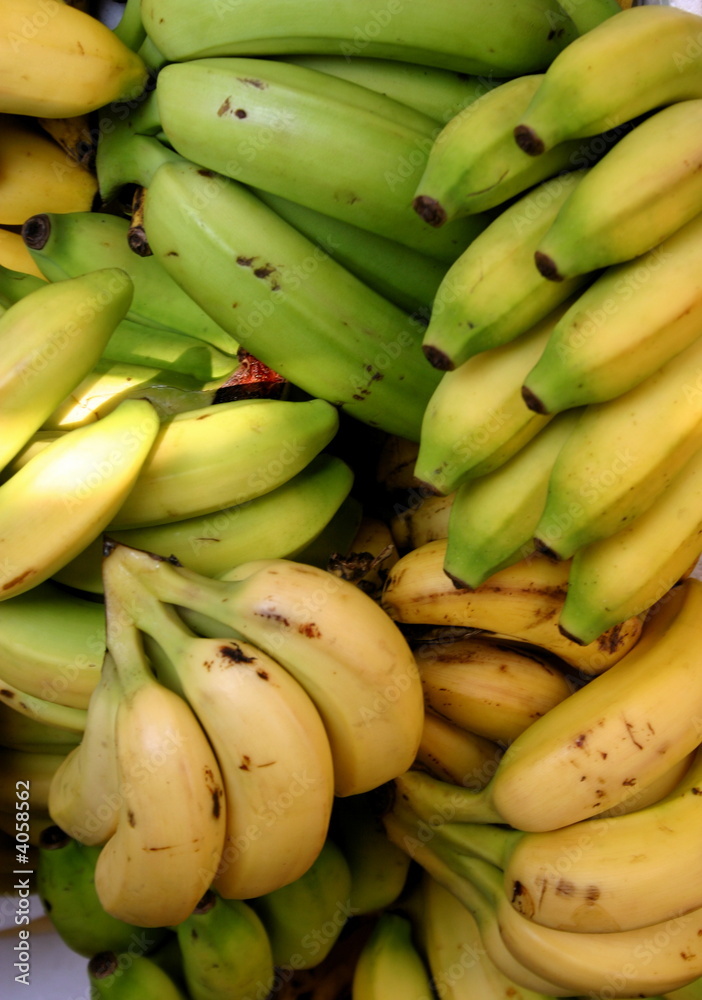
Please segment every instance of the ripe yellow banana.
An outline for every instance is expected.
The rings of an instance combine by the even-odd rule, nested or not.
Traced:
[[[424,644],[415,652],[426,703],[435,713],[463,728],[494,742],[508,744],[535,721],[571,694],[572,687],[563,673],[544,658],[509,645],[474,636],[443,643]]]
[[[558,628],[558,615],[563,606],[568,585],[569,563],[556,563],[537,553],[500,571],[476,589],[462,589],[454,586],[444,570],[447,543],[446,539],[429,543],[404,555],[390,571],[381,603],[392,619],[402,623],[478,628],[540,647],[587,675],[602,673],[627,654],[635,645],[641,633],[642,622],[637,617],[611,629],[596,641],[583,646],[564,636]]]
[[[394,504],[394,511],[391,521],[392,535],[399,550],[404,551],[417,548],[431,541],[447,538],[449,531],[450,516],[456,493],[452,493],[446,496],[429,495],[425,496],[409,494],[407,507],[398,502]]]
[[[0,11],[0,111],[39,117],[63,118],[88,113],[108,104],[136,98],[142,93],[148,76],[145,64],[138,55],[130,50],[97,18],[56,0],[7,0]]]
[[[0,265],[5,268],[34,276],[40,278],[44,277],[29,253],[20,233],[0,227]]]
[[[7,225],[21,225],[28,218],[40,211],[61,212],[90,211],[97,191],[96,176],[74,161],[67,158],[59,146],[42,131],[34,127],[25,119],[10,114],[0,114],[0,223]]]
[[[124,547],[123,562],[163,602],[191,609],[235,630],[239,636],[270,655],[293,674],[310,695],[324,721],[333,755],[336,795],[350,795],[373,789],[408,768],[414,759],[421,734],[423,715],[423,696],[414,657],[400,630],[374,601],[353,584],[316,567],[285,560],[262,560],[246,563],[231,572],[226,580],[212,580],[141,551]],[[356,621],[357,627],[349,633],[348,621]]]
[[[425,713],[423,732],[414,766],[423,769],[436,778],[461,786],[479,788],[484,787],[492,776],[503,751],[498,745],[459,726],[436,714],[428,708]]]
[[[425,775],[409,772],[396,780],[403,795],[421,817],[440,816],[445,807],[454,821],[506,823],[522,831],[551,831],[597,815],[627,799],[636,788],[650,784],[700,745],[701,694],[696,666],[700,639],[698,623],[702,599],[702,582],[691,577],[674,589],[649,622],[637,646],[609,670],[590,681],[526,729],[507,749],[489,786],[477,793],[449,787]]]

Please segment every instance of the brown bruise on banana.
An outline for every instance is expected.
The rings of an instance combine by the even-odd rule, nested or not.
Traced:
[[[280,291],[281,287],[279,281],[280,276],[276,266],[268,262],[255,266],[255,262],[260,259],[256,257],[248,257],[244,255],[240,255],[236,257],[236,263],[241,267],[246,267],[251,268],[253,274],[257,279],[268,281],[272,291]]]
[[[215,820],[219,820],[222,813],[222,799],[225,792],[219,783],[218,783],[212,770],[209,766],[205,766],[205,783],[211,797],[212,805],[212,815]]]

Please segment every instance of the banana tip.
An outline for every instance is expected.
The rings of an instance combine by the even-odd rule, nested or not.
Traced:
[[[568,640],[571,641],[580,646],[583,646],[589,644],[587,642],[571,632],[567,629],[560,623],[558,625],[558,629],[561,635]]]
[[[514,132],[514,136],[518,146],[526,153],[531,156],[536,156],[540,155],[545,151],[545,147],[544,143],[534,131],[527,125],[520,124],[515,127]]]
[[[538,552],[554,561],[561,561],[562,558],[555,549],[551,547],[548,543],[537,537],[534,537],[534,546],[537,552]]]
[[[40,250],[44,248],[50,237],[51,231],[51,221],[48,215],[43,213],[34,215],[25,220],[21,229],[21,235],[25,244],[29,249]]]
[[[447,213],[440,203],[435,199],[428,196],[421,195],[414,198],[413,203],[413,207],[416,213],[427,223],[431,226],[437,228],[445,224],[447,217]]]
[[[114,952],[108,951],[103,951],[92,956],[88,964],[88,972],[91,977],[95,979],[103,979],[115,974],[119,967],[118,957]]]
[[[551,281],[559,282],[564,280],[563,275],[561,275],[555,262],[552,257],[538,250],[535,253],[534,258],[537,269],[542,276]]]
[[[131,225],[128,231],[127,240],[129,248],[136,254],[141,257],[146,257],[151,256],[153,252],[150,247],[143,227],[139,225]]]
[[[528,386],[523,385],[521,389],[522,398],[528,409],[538,414],[546,415],[548,411],[544,404]]]
[[[453,585],[455,589],[459,590],[470,591],[474,590],[474,588],[458,576],[449,571],[444,566],[444,572]]]
[[[55,850],[60,849],[68,845],[71,841],[71,837],[57,825],[51,825],[40,832],[39,845],[43,850]]]
[[[438,348],[427,343],[422,349],[425,356],[431,365],[436,369],[442,371],[448,371],[453,370],[455,366],[450,357]]]

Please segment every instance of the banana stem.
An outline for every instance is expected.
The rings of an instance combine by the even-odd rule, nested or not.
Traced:
[[[50,702],[22,691],[13,685],[0,678],[0,702],[28,717],[48,725],[78,733],[82,733],[85,728],[87,713],[86,709],[80,709]]]
[[[129,119],[125,121],[111,123],[112,127],[102,130],[98,143],[95,165],[100,194],[104,202],[109,202],[123,186],[133,183],[147,188],[160,166],[167,162],[186,162],[176,153],[153,136],[134,132]],[[143,120],[146,129],[146,111]]]
[[[156,46],[150,37],[146,36],[137,53],[142,59],[148,69],[155,73],[169,62]]]
[[[583,35],[622,10],[618,0],[559,0],[559,4],[565,13],[575,25],[579,35]]]
[[[432,827],[442,823],[504,823],[503,819],[497,812],[491,800],[491,795],[494,778],[481,790],[475,791],[434,778],[427,774],[419,771],[408,771],[395,779],[396,790],[418,817]]]
[[[439,827],[436,833],[443,843],[452,847],[458,852],[489,863],[500,869],[505,868],[513,851],[525,835],[523,831],[513,830],[491,824],[457,823],[448,823]]]

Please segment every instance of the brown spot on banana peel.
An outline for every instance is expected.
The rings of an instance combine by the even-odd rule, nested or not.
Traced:
[[[446,223],[447,217],[447,213],[439,201],[429,196],[420,195],[414,198],[412,205],[415,212],[429,225],[436,228],[440,227]]]
[[[267,89],[268,86],[269,85],[260,79],[256,78],[237,77],[238,81],[247,85],[252,86],[260,90]]]
[[[4,591],[22,583],[29,577],[37,572],[36,568],[31,568],[4,584],[1,589]]]
[[[248,657],[236,643],[232,643],[221,646],[218,651],[220,655],[224,660],[228,660],[235,663],[250,663],[255,661],[255,657]]]
[[[535,132],[528,126],[519,123],[514,129],[514,136],[518,146],[526,153],[531,156],[537,156],[545,153],[545,146],[543,142]]]
[[[542,276],[548,280],[556,282],[562,282],[565,278],[561,275],[555,262],[549,255],[537,250],[534,255],[534,259],[537,269]]]
[[[544,404],[534,392],[526,386],[521,386],[521,392],[522,398],[528,409],[537,414],[545,415],[549,412]]]
[[[422,350],[429,363],[436,369],[440,371],[447,371],[454,370],[455,366],[452,360],[442,351],[438,348],[428,344],[422,346]]]

